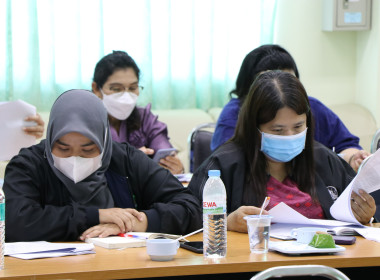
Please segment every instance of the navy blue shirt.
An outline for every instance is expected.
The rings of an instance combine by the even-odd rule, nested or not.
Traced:
[[[356,148],[361,150],[362,148],[359,144],[359,138],[351,134],[349,131],[337,115],[317,99],[309,96],[309,100],[314,121],[315,126],[314,133],[314,139],[331,149],[335,147],[335,151],[338,153],[348,148]],[[211,144],[211,149],[214,150],[232,137],[235,129],[240,109],[240,100],[236,98],[232,98],[224,107],[218,119],[216,127]]]

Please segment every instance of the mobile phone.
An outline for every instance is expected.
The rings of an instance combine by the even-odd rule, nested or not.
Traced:
[[[194,252],[200,254],[204,253],[203,252],[203,241],[193,241],[191,242],[182,242],[180,243],[180,247]]]
[[[178,151],[174,148],[168,148],[166,149],[160,149],[156,151],[153,157],[153,160],[158,163],[160,159],[164,158],[168,156],[174,156],[176,153]]]
[[[341,245],[350,245],[355,243],[356,241],[356,237],[354,236],[344,236],[334,235],[332,236],[336,244]]]

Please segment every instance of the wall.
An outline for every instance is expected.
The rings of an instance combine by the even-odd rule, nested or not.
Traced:
[[[370,31],[364,32],[358,32],[357,39],[357,57],[356,90],[355,101],[360,104],[369,109],[375,117],[379,125],[380,123],[380,99],[380,23],[379,19],[380,13],[380,4],[378,0],[372,0],[372,27]]]
[[[322,0],[305,1],[301,0],[278,0],[278,10],[276,18],[276,30],[274,42],[283,46],[294,56],[300,71],[302,80],[309,94],[319,99],[327,105],[340,104],[355,102],[370,110],[380,127],[380,83],[380,3],[376,0],[372,1],[372,25],[370,31],[351,31],[325,32],[321,30],[322,12]]]

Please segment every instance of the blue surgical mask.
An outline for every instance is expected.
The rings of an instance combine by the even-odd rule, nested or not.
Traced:
[[[305,146],[307,128],[302,132],[295,135],[286,136],[269,134],[267,133],[261,132],[262,136],[261,145],[261,151],[267,156],[271,159],[280,162],[288,162],[290,161],[302,152]]]

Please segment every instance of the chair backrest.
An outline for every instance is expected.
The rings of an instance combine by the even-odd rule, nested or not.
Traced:
[[[193,129],[188,138],[189,152],[189,160],[190,172],[193,173],[212,152],[210,147],[211,141],[214,131],[216,124],[214,123],[206,123],[199,125]]]
[[[340,271],[334,268],[322,265],[298,265],[294,266],[282,266],[270,268],[263,271],[257,274],[250,279],[253,280],[262,280],[271,278],[276,277],[281,278],[279,277],[298,276],[321,276],[325,277],[329,279],[342,280],[350,280],[347,276]]]
[[[372,139],[370,150],[371,153],[375,153],[378,148],[379,150],[380,146],[380,129],[378,129],[375,133]]]

